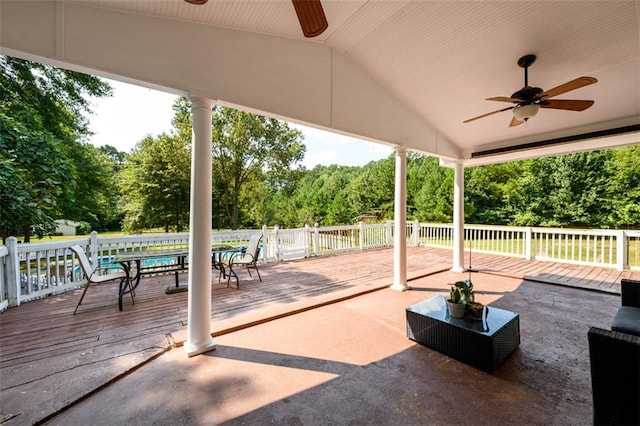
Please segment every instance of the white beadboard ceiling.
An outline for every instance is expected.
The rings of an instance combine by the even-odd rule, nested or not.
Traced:
[[[79,3],[196,23],[324,44],[343,53],[356,66],[421,117],[438,132],[460,148],[468,159],[473,152],[581,133],[589,129],[598,130],[640,124],[640,0],[568,1],[484,1],[326,0],[322,2],[329,25],[328,30],[317,38],[304,39],[290,0],[273,0],[245,1],[211,0],[205,5],[195,6],[180,0],[84,0]],[[463,120],[510,105],[483,99],[495,96],[509,96],[524,85],[523,71],[516,61],[525,54],[536,54],[537,60],[529,70],[529,84],[546,90],[581,76],[591,76],[598,79],[598,83],[557,97],[557,99],[594,99],[594,106],[583,112],[542,110],[525,125],[509,128],[511,112],[507,111],[463,125]]]

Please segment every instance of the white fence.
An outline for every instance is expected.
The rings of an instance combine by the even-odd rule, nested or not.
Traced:
[[[640,230],[583,230],[548,228],[475,225],[465,225],[465,249],[474,252],[524,258],[530,260],[539,260],[586,265],[609,268],[640,270]],[[420,224],[419,244],[432,247],[449,248],[453,247],[453,226],[449,224]]]
[[[135,251],[177,250],[188,248],[189,233],[183,233],[102,237],[95,233],[88,237],[62,241],[19,245],[14,237],[8,238],[6,246],[0,246],[0,311],[27,301],[76,288],[85,284],[77,259],[69,248],[76,243],[84,247],[94,265],[100,262],[108,262],[120,253]],[[604,230],[570,230],[566,229],[465,225],[465,248],[474,252],[612,268],[640,270],[640,231]],[[292,229],[270,229],[212,232],[212,244],[225,244],[239,247],[246,246],[251,235],[257,232],[262,234],[260,262],[272,262],[389,246],[393,246],[393,221],[382,224],[364,224],[324,227],[317,226]],[[406,222],[406,244],[450,249],[453,245],[453,226],[449,224],[421,224],[417,222]]]

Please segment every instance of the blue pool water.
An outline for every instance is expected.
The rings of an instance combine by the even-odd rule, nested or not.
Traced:
[[[145,259],[141,259],[141,268],[148,268],[156,266],[163,266],[175,264],[177,263],[177,257],[159,257],[161,258]],[[121,268],[120,264],[114,261],[114,257],[104,257],[100,259],[100,263],[103,268]],[[238,250],[246,250],[247,246],[241,245],[243,246],[234,246]],[[225,253],[224,256],[226,257],[231,256],[232,253]]]

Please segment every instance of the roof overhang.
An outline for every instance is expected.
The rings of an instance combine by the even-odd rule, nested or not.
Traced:
[[[435,156],[469,166],[639,143],[640,135],[640,1],[598,2],[519,2],[465,1],[456,2],[368,1],[323,2],[330,28],[315,40],[301,37],[290,0],[257,3],[222,1],[195,7],[182,1],[150,2],[142,0],[30,1],[0,0],[0,52],[186,96],[204,97],[231,106],[314,127]],[[585,112],[545,111],[524,125],[508,129],[505,112],[464,125],[461,121],[496,106],[483,99],[520,86],[521,72],[514,63],[519,55],[535,52],[540,58],[534,67],[536,84],[546,88],[582,75],[595,76],[599,83],[576,91],[575,98],[595,99],[595,105]],[[495,36],[508,29],[519,37]]]

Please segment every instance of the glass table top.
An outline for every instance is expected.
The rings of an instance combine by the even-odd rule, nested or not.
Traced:
[[[407,311],[431,318],[459,327],[475,332],[491,336],[493,335],[517,316],[517,313],[493,307],[487,305],[481,319],[474,319],[466,313],[465,318],[455,318],[450,316],[448,311],[445,297],[441,296],[436,296],[429,299],[406,308]]]

